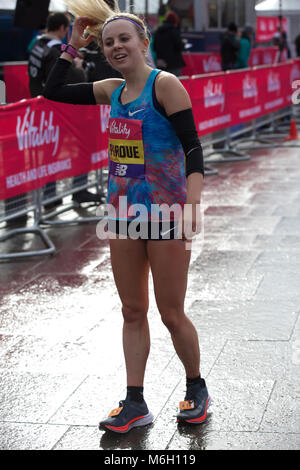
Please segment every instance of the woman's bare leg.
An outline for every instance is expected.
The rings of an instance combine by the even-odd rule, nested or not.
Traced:
[[[127,375],[127,386],[143,386],[146,364],[150,348],[150,337],[147,316],[149,302],[148,293],[149,261],[148,263],[146,248],[146,241],[141,240],[121,239],[110,239],[111,262],[115,281],[122,304],[122,311],[124,319],[123,332],[123,345]]]
[[[179,240],[172,240],[168,241],[148,241],[147,246],[147,251],[153,277],[155,295],[158,308],[161,314],[162,320],[169,330],[176,351],[185,369],[187,377],[192,378],[199,376],[200,362],[200,352],[197,332],[195,328],[184,312],[184,302],[187,285],[187,277],[190,258],[190,250],[185,250],[185,243]]]

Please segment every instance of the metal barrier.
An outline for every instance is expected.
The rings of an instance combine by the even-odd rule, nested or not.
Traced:
[[[0,242],[21,234],[27,234],[31,233],[39,236],[46,247],[46,248],[38,250],[32,250],[0,254],[0,260],[6,260],[26,257],[46,255],[51,255],[55,253],[55,246],[42,228],[38,226],[39,214],[38,196],[37,191],[32,191],[32,192],[17,196],[0,202],[0,224],[6,223],[5,233],[0,236]],[[21,221],[21,223],[26,224],[28,213],[33,213],[33,225],[30,227],[16,227],[9,230],[9,227],[16,221]]]
[[[205,164],[217,163],[232,162],[241,161],[245,161],[250,159],[250,155],[236,150],[232,147],[231,142],[230,128],[228,128],[223,131],[216,133],[216,137],[213,137],[213,133],[209,144],[203,144],[204,149],[209,146],[223,142],[224,142],[224,146],[221,148],[217,148],[206,153],[204,157]],[[214,154],[216,158],[211,158]],[[219,155],[218,157],[215,155]]]
[[[285,141],[284,138],[287,135],[288,127],[285,132],[276,133],[274,127],[274,122],[287,118],[291,118],[293,114],[292,107],[287,107],[260,118],[254,120],[248,130],[252,133],[250,136],[240,139],[235,144],[231,144],[234,149],[239,150],[248,150],[263,149],[283,147],[300,147],[300,144],[298,144],[293,141]],[[241,132],[240,131],[231,134],[231,139],[240,136]],[[265,133],[266,130],[262,128],[267,125],[271,126],[270,132]],[[252,145],[243,145],[248,142],[252,143]],[[258,141],[259,145],[255,145]]]
[[[16,228],[7,231],[0,237],[0,241],[6,240],[10,237],[21,234],[32,233],[40,236],[46,247],[45,249],[0,254],[0,260],[42,255],[55,253],[55,247],[41,226],[59,226],[63,225],[93,222],[97,222],[102,219],[91,214],[92,205],[83,208],[75,199],[74,195],[78,192],[91,188],[99,195],[104,195],[106,190],[108,175],[108,168],[89,172],[85,175],[81,175],[49,183],[45,186],[28,193],[13,197],[0,202],[0,224],[5,222],[8,226],[17,218],[27,217],[29,213],[33,213],[33,227]],[[289,128],[282,120],[291,118],[300,119],[300,111],[298,106],[287,106],[247,122],[241,122],[242,128],[237,129],[237,125],[223,128],[218,131],[205,134],[201,138],[204,153],[205,175],[218,175],[218,170],[209,166],[213,163],[233,162],[249,160],[251,156],[243,151],[249,149],[262,149],[278,147],[300,147],[296,142],[282,140]],[[0,81],[0,101],[5,104],[5,88]],[[48,205],[57,201],[58,209],[48,211]],[[223,143],[221,148],[210,149],[213,145]],[[64,198],[68,198],[66,205],[59,202]],[[75,218],[70,212],[71,210],[76,213]],[[251,146],[244,145],[250,142]],[[98,203],[93,205],[98,207]]]
[[[98,222],[102,218],[91,215],[90,211],[91,207],[98,207],[100,203],[88,203],[88,208],[83,208],[78,202],[71,200],[65,205],[61,205],[59,209],[48,212],[43,211],[49,204],[54,203],[62,199],[75,194],[83,190],[90,188],[95,188],[95,194],[104,197],[104,181],[107,181],[107,170],[104,172],[102,168],[101,169],[90,173],[87,175],[80,175],[76,177],[57,181],[58,182],[48,184],[46,188],[42,188],[38,189],[39,218],[38,223],[41,225],[65,225],[77,223],[85,223]],[[56,218],[60,215],[72,210],[78,214],[74,219],[70,217],[62,219]]]
[[[27,218],[28,213],[33,212],[33,226],[29,227],[24,227],[14,228],[5,232],[4,234],[0,236],[0,242],[21,234],[26,234],[31,233],[39,236],[46,246],[46,249],[36,250],[32,250],[9,253],[0,253],[0,260],[7,260],[26,257],[45,255],[51,255],[55,253],[55,246],[42,228],[38,226],[40,208],[38,202],[38,195],[37,191],[32,191],[32,192],[13,197],[0,202],[0,225],[5,222],[8,228],[15,219],[21,219],[23,223]],[[0,104],[5,104],[5,86],[4,82],[0,81]]]

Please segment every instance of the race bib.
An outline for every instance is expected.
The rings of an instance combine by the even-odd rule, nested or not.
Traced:
[[[110,118],[109,123],[109,155],[110,163],[109,170],[111,174],[115,176],[135,178],[144,178],[145,172],[144,149],[142,135],[142,121],[140,120],[117,118]]]

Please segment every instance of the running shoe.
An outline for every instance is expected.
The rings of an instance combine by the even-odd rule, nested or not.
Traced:
[[[146,402],[145,401],[141,402],[142,403],[127,399],[119,402],[119,408],[113,409],[110,413],[107,419],[104,420],[99,423],[99,429],[103,429],[108,430],[119,433],[125,433],[129,432],[132,428],[137,427],[144,426],[151,423],[153,420],[153,416],[151,412],[149,412]]]
[[[185,400],[179,403],[180,412],[177,415],[177,422],[182,423],[198,424],[202,423],[206,420],[207,416],[207,410],[211,402],[211,399],[208,392],[204,379],[201,379],[201,384],[196,384],[188,385]]]

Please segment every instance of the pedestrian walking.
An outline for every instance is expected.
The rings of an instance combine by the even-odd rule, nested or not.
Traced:
[[[145,24],[138,16],[125,12],[114,11],[102,0],[68,0],[68,7],[77,16],[69,43],[55,65],[47,81],[44,94],[48,99],[76,104],[111,104],[109,127],[109,183],[107,199],[108,206],[113,208],[117,216],[109,219],[108,226],[112,270],[122,305],[123,322],[123,345],[127,376],[127,396],[109,416],[100,422],[100,428],[124,434],[136,426],[143,426],[154,421],[143,395],[144,378],[150,346],[149,326],[147,317],[148,307],[148,281],[151,268],[157,305],[163,323],[168,328],[176,351],[184,367],[187,383],[186,395],[177,415],[177,421],[195,424],[205,421],[210,400],[205,382],[200,373],[200,355],[197,331],[185,313],[184,309],[190,253],[186,248],[193,230],[199,231],[197,220],[203,181],[203,154],[194,123],[190,98],[178,78],[167,72],[152,68],[145,62],[149,41]],[[93,37],[97,37],[107,61],[124,77],[74,85],[65,85],[65,77],[79,48],[86,47]],[[164,208],[179,207],[181,211],[169,211],[168,229],[159,209],[164,203]],[[131,210],[137,205],[142,216]],[[125,196],[128,203],[126,207],[121,206]]]

